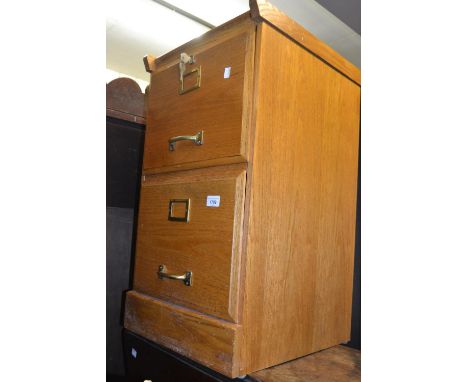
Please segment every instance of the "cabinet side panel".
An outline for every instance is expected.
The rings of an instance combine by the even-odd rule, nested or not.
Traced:
[[[258,85],[256,97],[256,127],[252,170],[247,247],[243,320],[244,332],[241,360],[241,374],[251,372],[347,341],[350,333],[353,275],[360,98],[360,87],[266,24],[261,24],[258,67]]]

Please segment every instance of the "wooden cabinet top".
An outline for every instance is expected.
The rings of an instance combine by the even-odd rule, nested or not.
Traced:
[[[175,62],[179,60],[180,53],[189,46],[193,46],[203,42],[205,38],[211,39],[216,35],[223,36],[226,34],[232,33],[233,25],[249,22],[259,23],[264,22],[270,25],[288,37],[354,82],[359,85],[361,84],[361,72],[357,67],[316,37],[306,29],[270,3],[264,0],[249,0],[250,11],[245,13],[206,33],[199,38],[193,40],[157,58],[148,54],[144,59],[146,70],[150,73],[171,65]]]

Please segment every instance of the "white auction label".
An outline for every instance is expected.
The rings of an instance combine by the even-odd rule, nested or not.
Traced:
[[[224,79],[230,78],[231,68],[232,67],[225,67],[224,72]]]
[[[214,196],[207,196],[207,198],[206,205],[209,207],[219,207],[220,205],[220,196],[218,195]]]

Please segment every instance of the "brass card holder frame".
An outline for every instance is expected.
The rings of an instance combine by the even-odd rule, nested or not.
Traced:
[[[195,68],[188,72],[182,74],[182,76],[180,82],[179,95],[180,95],[184,94],[201,87],[201,66],[200,66],[196,68]],[[184,81],[186,77],[191,75],[196,72],[196,83],[192,86],[188,88],[184,88]]]
[[[193,55],[189,55],[183,52],[180,56],[179,69],[180,84],[179,91],[179,95],[184,94],[201,87],[201,65],[187,72],[185,70],[186,64],[195,64],[195,58]],[[186,88],[184,84],[185,78],[194,74],[196,74],[196,83],[190,87]]]
[[[190,199],[172,199],[169,201],[169,205],[168,220],[170,221],[185,222],[189,222],[190,216]],[[185,215],[182,217],[173,216],[173,205],[177,203],[181,203],[185,204]]]

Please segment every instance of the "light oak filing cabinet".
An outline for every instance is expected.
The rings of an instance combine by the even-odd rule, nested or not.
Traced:
[[[151,72],[138,226],[133,290],[127,293],[125,319],[126,328],[228,376],[235,377],[271,366],[347,341],[350,335],[360,107],[360,71],[270,4],[262,1],[252,1],[250,11],[157,59],[150,56],[145,59],[147,70]]]

